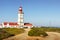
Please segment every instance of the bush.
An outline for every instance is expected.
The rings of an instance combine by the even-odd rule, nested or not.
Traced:
[[[33,29],[31,29],[28,33],[29,36],[41,36],[45,37],[49,35],[45,32],[43,31],[42,31],[37,28]]]
[[[40,30],[47,32],[59,32],[60,34],[60,27],[47,27],[41,26],[43,27],[35,27],[31,28],[34,29],[38,28]]]
[[[3,28],[4,30],[11,34],[14,34],[15,35],[23,33],[25,30],[21,28]]]
[[[12,36],[14,34],[11,34],[2,29],[0,29],[0,40],[1,40],[8,37]]]
[[[16,35],[24,32],[24,29],[20,29],[14,28],[0,28],[0,40],[13,36],[15,36]]]

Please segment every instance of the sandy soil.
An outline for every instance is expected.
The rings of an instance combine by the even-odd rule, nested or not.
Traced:
[[[31,29],[25,29],[26,31],[24,33],[17,35],[13,37],[10,37],[2,40],[60,40],[60,33],[54,32],[47,32],[49,36],[45,37],[30,37],[27,35],[29,30]]]
[[[47,32],[49,36],[45,37],[28,37],[28,39],[26,40],[60,40],[60,33],[52,32]]]
[[[25,32],[21,34],[11,37],[4,39],[2,40],[26,40],[27,36],[28,37],[27,33],[28,35],[28,31],[31,29],[25,29]]]

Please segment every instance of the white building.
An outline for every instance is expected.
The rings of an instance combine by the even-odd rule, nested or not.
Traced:
[[[18,11],[18,22],[3,22],[2,25],[3,28],[9,28],[7,27],[14,28],[21,28],[25,27],[30,28],[34,26],[30,23],[24,23],[24,14],[22,8],[22,6],[21,6]]]
[[[18,13],[18,23],[19,27],[23,27],[24,25],[24,14],[22,8],[23,7],[20,7]]]

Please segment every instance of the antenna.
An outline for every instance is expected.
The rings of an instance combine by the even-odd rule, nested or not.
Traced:
[[[20,5],[22,8],[22,1],[20,1]]]

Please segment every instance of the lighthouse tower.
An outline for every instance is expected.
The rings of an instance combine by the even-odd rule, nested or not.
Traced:
[[[23,27],[24,25],[24,14],[22,8],[22,6],[20,6],[18,13],[18,23],[19,27]]]

